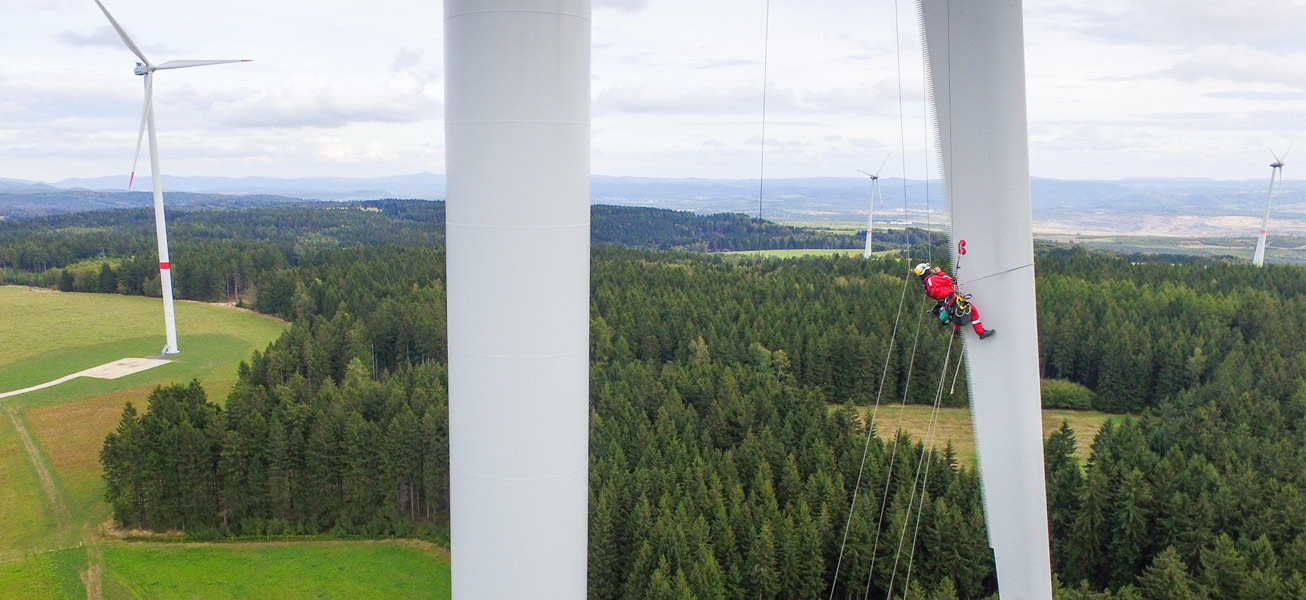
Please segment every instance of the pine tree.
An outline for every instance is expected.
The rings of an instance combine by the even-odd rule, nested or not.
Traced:
[[[1248,574],[1246,560],[1228,535],[1223,533],[1215,540],[1215,546],[1202,550],[1200,561],[1200,580],[1214,598],[1241,598]]]
[[[1207,598],[1205,591],[1193,581],[1174,546],[1169,546],[1157,556],[1138,578],[1139,590],[1145,598],[1157,600],[1199,600]]]
[[[748,582],[750,591],[750,597],[763,598],[776,598],[780,591],[779,566],[777,562],[776,546],[772,527],[769,522],[763,522],[750,548],[745,578]]]
[[[693,562],[689,576],[689,581],[693,598],[704,600],[723,600],[727,597],[724,578],[719,564],[710,546],[705,543],[699,546],[697,559]]]
[[[124,525],[140,528],[145,527],[142,491],[143,479],[141,464],[137,459],[143,451],[143,431],[135,408],[131,402],[127,402],[117,428],[107,436],[100,454],[100,459],[104,469],[103,476],[106,482],[105,499],[113,507],[115,520]]]
[[[1079,496],[1084,483],[1083,473],[1075,452],[1075,436],[1067,421],[1063,420],[1062,426],[1047,439],[1045,446],[1045,470],[1047,482],[1049,529],[1054,570],[1064,572],[1069,563],[1068,546],[1071,537],[1073,521],[1079,509]]]
[[[1112,518],[1116,523],[1107,546],[1111,577],[1111,588],[1131,582],[1140,568],[1150,531],[1148,527],[1149,516],[1150,494],[1141,470],[1133,469],[1120,480],[1113,504]]]

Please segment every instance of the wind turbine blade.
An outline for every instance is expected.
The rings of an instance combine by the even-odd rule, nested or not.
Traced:
[[[152,88],[153,72],[147,72],[145,76],[145,94],[142,112],[141,123],[138,135],[138,139],[128,188],[130,191],[138,162],[143,139],[146,131],[146,127],[148,118],[152,109]]]
[[[876,178],[887,163],[887,161],[892,153],[887,154],[882,163],[875,173]]]
[[[1271,149],[1268,150],[1271,152],[1275,159],[1275,164],[1283,163],[1282,162],[1282,161],[1278,155]]]
[[[1291,150],[1292,146],[1295,141],[1294,139],[1294,141],[1290,141],[1290,143],[1281,160],[1276,155],[1276,159],[1277,159],[1282,163],[1287,158],[1288,154]]]
[[[243,62],[252,62],[248,59],[233,59],[229,60],[179,60],[169,61],[153,67],[157,70],[172,69],[221,64]]]
[[[94,0],[105,15],[126,45],[146,66],[151,66],[150,61],[145,57],[143,53],[126,32],[123,28],[109,12],[100,0]]]
[[[868,176],[869,177],[874,177],[872,174],[860,169],[855,169],[855,170]]]

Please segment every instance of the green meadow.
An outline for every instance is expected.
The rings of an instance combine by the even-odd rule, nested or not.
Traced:
[[[163,315],[161,299],[107,294],[75,294],[15,286],[0,286],[0,306],[4,306],[4,317],[0,321],[0,340],[6,340],[5,352],[0,355],[0,393],[32,386],[121,358],[157,356],[163,345]],[[210,396],[220,401],[235,381],[235,364],[248,358],[252,349],[261,349],[278,336],[286,325],[274,319],[251,312],[225,306],[183,301],[175,303],[181,353],[169,358],[175,362],[111,381],[81,378],[15,398],[26,404],[147,385],[201,378]]]
[[[103,548],[106,575],[102,584],[105,599],[164,598],[277,600],[287,598],[342,599],[367,598],[446,599],[451,597],[448,558],[412,545],[372,542],[300,542],[255,544],[172,544],[110,543]]]
[[[782,258],[789,258],[805,256],[830,256],[834,255],[861,256],[864,251],[863,249],[782,249],[778,250],[748,251],[727,252],[722,254],[743,257],[760,255],[765,257]],[[876,252],[877,256],[886,252]]]
[[[102,538],[101,527],[109,518],[98,456],[105,436],[116,426],[124,405],[130,401],[143,411],[155,386],[200,379],[211,400],[221,404],[236,381],[236,365],[277,338],[287,326],[278,320],[228,306],[178,301],[176,308],[181,353],[168,358],[173,362],[112,380],[79,377],[45,389],[0,399],[0,587],[0,597],[7,599],[88,598],[449,598],[449,563],[446,555],[412,546],[367,542],[197,545],[168,543],[128,543]],[[164,344],[161,299],[102,294],[75,294],[13,286],[0,286],[0,393],[29,387],[121,358],[156,356]]]

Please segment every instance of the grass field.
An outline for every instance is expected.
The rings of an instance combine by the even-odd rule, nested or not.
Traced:
[[[278,337],[286,325],[271,318],[224,306],[179,301],[177,308],[180,352],[171,363],[113,380],[79,377],[45,389],[0,400],[0,599],[130,598],[450,598],[449,557],[439,549],[411,544],[367,542],[317,542],[258,544],[125,543],[100,539],[97,528],[109,518],[98,455],[105,436],[116,426],[126,401],[144,411],[148,395],[157,385],[200,379],[211,400],[221,404],[236,380],[236,365]],[[0,305],[7,309],[0,321],[0,340],[15,340],[0,357],[0,392],[24,388],[121,358],[156,355],[163,344],[161,300],[100,294],[70,294],[0,285]],[[19,428],[33,444],[26,448]]]
[[[108,507],[102,500],[104,489],[98,457],[105,437],[115,428],[121,416],[124,404],[131,399],[142,411],[145,405],[140,399],[148,394],[151,388],[134,388],[103,395],[90,396],[78,401],[32,407],[26,413],[27,426],[37,438],[43,441],[42,448],[47,463],[57,475],[62,499],[74,524],[99,523],[110,517]]]
[[[273,319],[224,306],[179,301],[177,313],[182,351],[171,363],[113,380],[78,377],[55,386],[0,400],[0,538],[0,597],[87,597],[78,573],[86,569],[88,551],[80,546],[94,540],[96,527],[107,518],[98,454],[105,435],[116,426],[124,404],[131,400],[144,410],[148,394],[156,385],[200,379],[214,400],[221,402],[235,381],[236,364],[278,337],[286,325]],[[156,355],[162,346],[162,305],[159,299],[95,294],[70,294],[13,286],[0,286],[0,306],[6,307],[0,323],[0,338],[8,342],[0,359],[0,392],[20,389],[118,359]]]
[[[767,257],[788,258],[806,256],[831,256],[835,255],[856,256],[862,256],[863,249],[783,249],[779,250],[748,251],[726,252],[721,254],[742,257],[761,255]],[[897,251],[881,251],[874,254],[880,255]]]
[[[109,600],[143,598],[234,599],[343,599],[366,598],[442,599],[451,598],[450,568],[447,556],[434,555],[410,544],[375,542],[300,542],[256,544],[169,544],[107,543],[103,549],[107,576],[103,583],[104,597]]]
[[[26,456],[18,435],[7,414],[0,413],[0,508],[0,557],[0,563],[21,559],[27,550],[44,549],[55,534],[57,523],[47,511],[40,485],[33,467]],[[0,585],[5,581],[4,575],[0,573]],[[8,589],[3,584],[0,589]]]
[[[935,430],[933,447],[942,450],[950,440],[955,450],[960,463],[974,466],[976,459],[973,431],[969,408],[940,408]],[[1075,433],[1077,453],[1084,462],[1089,456],[1091,442],[1104,422],[1129,417],[1089,411],[1043,410],[1043,434],[1045,438],[1061,427],[1062,421],[1067,421]],[[894,405],[881,407],[876,415],[877,435],[883,439],[892,439],[900,426],[916,441],[923,441],[928,430],[931,407],[919,405]],[[862,410],[863,419],[871,411],[868,407]]]
[[[80,548],[32,555],[25,560],[14,562],[0,562],[0,598],[20,600],[78,600],[86,598],[85,588],[80,585],[78,572],[85,560],[85,552]]]
[[[16,340],[0,358],[0,392],[24,388],[124,357],[156,356],[163,346],[162,303],[160,299],[103,294],[72,294],[15,286],[0,286],[0,306],[5,306],[5,318],[0,319],[0,340]],[[228,307],[184,301],[175,304],[181,354],[171,358],[176,362],[115,380],[78,379],[19,397],[25,403],[105,392],[168,381],[182,381],[201,376],[211,397],[221,401],[235,380],[235,363],[248,358],[251,349],[261,349],[284,330],[284,324],[265,316]]]

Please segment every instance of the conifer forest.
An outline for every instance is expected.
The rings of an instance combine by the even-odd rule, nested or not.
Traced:
[[[875,403],[931,405],[950,339],[934,322],[909,266],[923,259],[946,264],[947,242],[915,229],[876,237],[886,255],[774,258],[716,252],[762,248],[859,247],[862,237],[776,225],[737,215],[703,216],[647,209],[594,207],[591,271],[589,597],[598,599],[787,598],[989,599],[997,593],[976,465],[945,446],[932,451],[908,434],[868,435],[863,409]],[[269,535],[448,539],[449,483],[442,202],[386,201],[176,212],[170,223],[177,296],[202,301],[233,301],[292,323],[281,338],[239,365],[237,385],[226,398],[209,397],[202,381],[156,389],[145,402],[129,404],[101,450],[107,501],[123,527],[183,531],[192,539],[220,540]],[[1306,599],[1306,268],[1272,264],[1258,269],[1231,259],[1123,255],[1041,243],[1036,249],[1037,314],[1045,406],[1120,414],[1089,440],[1062,426],[1045,443],[1050,534],[1057,598]],[[119,210],[0,221],[0,261],[4,282],[82,292],[158,295],[158,273],[149,211]],[[964,376],[942,405],[967,406]]]

